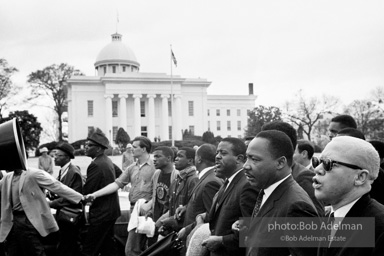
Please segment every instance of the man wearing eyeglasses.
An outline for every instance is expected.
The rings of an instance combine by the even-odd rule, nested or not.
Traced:
[[[344,224],[348,221],[348,217],[375,217],[375,231],[371,230],[363,232],[358,230],[351,234],[351,238],[347,239],[346,243],[332,246],[333,240],[327,246],[331,248],[319,248],[319,255],[384,255],[384,206],[380,204],[375,200],[370,198],[369,193],[371,189],[371,185],[378,176],[380,162],[378,153],[370,143],[360,139],[348,136],[335,137],[327,146],[322,153],[320,160],[320,165],[316,167],[313,182],[316,197],[331,205],[331,216],[342,219]],[[365,232],[375,232],[375,247],[358,248],[354,248],[359,241],[369,234]],[[345,231],[341,230],[337,230],[332,233],[333,237],[338,237]],[[357,236],[362,234],[362,238]]]
[[[117,191],[114,192],[102,197],[94,199],[89,210],[89,225],[83,244],[83,248],[82,255],[112,255],[117,255],[117,254],[114,242],[114,226],[116,219],[121,215]],[[87,139],[85,146],[85,154],[93,159],[87,170],[87,179],[83,189],[84,194],[90,194],[106,186],[111,183],[116,179],[115,174],[115,170],[112,162],[104,152],[109,147],[109,142],[105,135],[96,131],[89,137]]]
[[[69,256],[78,254],[80,250],[79,245],[79,235],[80,223],[73,224],[60,220],[57,216],[64,213],[60,211],[65,207],[81,214],[82,204],[74,204],[64,198],[54,195],[53,200],[49,202],[50,207],[56,209],[56,219],[60,230],[60,239],[56,254],[56,255],[61,256],[65,255]],[[70,144],[63,142],[56,146],[56,151],[54,159],[55,165],[61,167],[57,180],[78,192],[82,194],[83,184],[82,176],[79,168],[71,163],[71,159],[74,159],[74,148]]]

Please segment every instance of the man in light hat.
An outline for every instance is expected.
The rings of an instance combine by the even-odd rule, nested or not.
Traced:
[[[82,255],[97,255],[101,252],[101,255],[117,255],[116,248],[114,244],[114,226],[116,219],[121,215],[120,210],[117,190],[105,196],[97,198],[93,201],[89,211],[89,223],[88,230],[83,243]],[[116,180],[114,166],[112,162],[103,152],[109,147],[109,142],[105,135],[96,131],[88,138],[85,144],[85,155],[91,157],[92,161],[87,170],[87,179],[83,189],[84,194],[90,194],[106,186]]]
[[[331,212],[329,216],[343,218],[343,223],[347,222],[349,217],[375,217],[375,230],[369,230],[365,232],[359,231],[353,231],[351,239],[347,239],[345,244],[336,246],[333,241],[326,246],[319,248],[319,255],[384,255],[384,206],[380,204],[375,200],[370,198],[369,194],[372,184],[378,175],[380,161],[378,153],[370,143],[360,139],[348,136],[334,137],[331,142],[326,146],[321,155],[320,161],[320,165],[316,167],[313,182],[313,186],[315,190],[315,196],[319,199],[331,205]],[[370,232],[374,232],[374,240],[375,247],[356,248],[356,244],[366,236]],[[344,230],[337,230],[333,234],[334,238],[343,234]]]
[[[53,160],[51,156],[49,155],[48,154],[48,149],[45,147],[44,147],[40,149],[40,153],[43,154],[39,157],[38,162],[38,168],[43,170],[47,172],[52,175],[53,173]]]
[[[61,166],[57,180],[78,192],[82,194],[83,186],[83,182],[80,170],[79,168],[71,163],[71,159],[74,159],[74,148],[69,144],[64,142],[59,144],[56,148],[54,161],[56,166]],[[79,251],[79,235],[80,223],[73,224],[57,219],[60,230],[60,241],[57,250],[56,255],[65,256],[78,255]],[[74,204],[67,200],[61,197],[56,197],[55,199],[49,202],[50,207],[57,209],[56,216],[59,216],[63,207],[69,208],[80,213],[82,206],[81,204]]]

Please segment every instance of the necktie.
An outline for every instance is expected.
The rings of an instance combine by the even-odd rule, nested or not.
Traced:
[[[58,181],[61,181],[62,169],[60,169],[58,179]]]
[[[216,205],[216,210],[217,208],[219,203],[222,197],[229,182],[228,178],[224,183],[222,187],[220,189],[217,196]]]
[[[264,191],[265,190],[261,189],[258,195],[255,206],[253,211],[252,218],[253,218],[257,215],[260,210],[262,201],[264,195]]]

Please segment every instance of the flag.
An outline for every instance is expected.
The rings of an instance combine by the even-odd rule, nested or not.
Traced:
[[[171,56],[175,66],[177,67],[177,61],[174,54],[172,50],[171,51]]]

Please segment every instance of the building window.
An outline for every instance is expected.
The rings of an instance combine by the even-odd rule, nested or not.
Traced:
[[[208,131],[210,131],[210,121],[208,121]]]
[[[192,136],[193,135],[195,134],[195,127],[193,126],[189,126],[189,130]]]
[[[227,121],[227,130],[230,131],[231,131],[231,121]]]
[[[132,65],[131,67],[131,72],[135,71],[134,70],[134,67]]]
[[[145,117],[145,101],[140,101],[140,109],[141,117]]]
[[[104,76],[106,73],[106,66],[104,66],[103,68]]]
[[[148,133],[147,135],[147,126],[141,126],[141,135],[147,137]]]
[[[237,121],[237,130],[240,131],[241,131],[241,121]]]
[[[116,101],[112,101],[112,116],[114,117],[118,117],[118,102]]]
[[[88,108],[88,117],[93,117],[94,110],[93,112],[94,109],[93,108],[93,102],[94,101],[90,100],[87,102]]]
[[[113,140],[116,141],[116,139],[118,128],[117,126],[113,126]]]
[[[123,72],[126,72],[126,68],[127,67],[123,66]]]
[[[248,108],[247,112],[247,116],[251,115],[250,114],[250,110]]]
[[[227,116],[230,116],[230,109],[227,109]]]
[[[173,126],[169,126],[169,139],[172,139],[172,134],[173,136],[172,131],[173,133],[172,127]]]
[[[92,134],[93,132],[94,134],[95,130],[93,126],[88,126],[88,134],[87,132],[88,136],[89,138]]]
[[[219,121],[217,121],[217,131],[220,131],[221,129],[221,122]]]
[[[237,116],[241,116],[241,110],[239,109],[237,109]]]
[[[194,102],[192,101],[188,101],[188,108],[189,116],[194,116]]]
[[[112,66],[112,73],[116,73],[116,66]]]
[[[168,116],[171,117],[172,115],[172,102],[170,101],[168,101]]]
[[[207,115],[210,116],[210,111],[211,110],[207,109]]]
[[[220,116],[220,109],[217,109],[216,112],[216,116]]]

